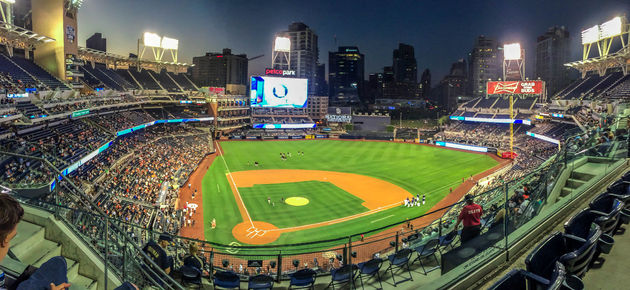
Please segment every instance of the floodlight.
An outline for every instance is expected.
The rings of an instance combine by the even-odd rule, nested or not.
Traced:
[[[145,46],[150,47],[160,47],[161,45],[161,37],[155,33],[145,32],[143,36],[143,41]]]
[[[596,42],[599,40],[599,27],[600,26],[596,25],[592,27],[585,30],[581,31],[582,44],[588,44]]]
[[[284,37],[276,37],[275,42],[274,50],[276,51],[285,52],[290,52],[291,45],[291,41],[290,38]]]
[[[521,59],[521,48],[520,43],[513,43],[511,44],[505,44],[504,47],[504,59],[507,60],[517,60]]]
[[[622,24],[621,17],[616,17],[604,23],[599,26],[599,33],[600,31],[599,39],[610,38],[608,37],[613,37],[622,33]]]
[[[163,37],[161,41],[161,48],[166,49],[178,50],[178,40],[176,39],[171,38],[167,37]]]
[[[15,2],[15,0],[0,0],[0,2],[6,2],[10,4],[14,4]]]

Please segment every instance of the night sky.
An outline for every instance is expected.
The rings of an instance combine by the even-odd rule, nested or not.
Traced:
[[[357,0],[353,1],[329,0],[308,1],[192,0],[85,0],[79,14],[79,44],[84,47],[86,38],[96,32],[102,32],[107,39],[109,52],[126,55],[136,51],[137,39],[146,31],[179,39],[180,62],[192,62],[192,57],[230,47],[234,53],[245,53],[250,57],[265,54],[263,58],[250,62],[249,74],[261,74],[270,65],[272,41],[275,32],[286,30],[291,22],[300,21],[310,26],[319,36],[320,62],[325,63],[328,70],[328,51],[336,51],[336,46],[345,45],[357,46],[366,57],[365,74],[382,71],[382,67],[392,64],[392,52],[400,41],[413,45],[418,63],[418,76],[426,67],[432,71],[434,85],[447,73],[452,62],[466,57],[478,35],[493,37],[504,43],[520,42],[525,46],[527,62],[526,75],[531,76],[534,70],[535,45],[536,37],[542,34],[552,25],[567,26],[572,38],[572,59],[577,60],[581,55],[579,32],[583,29],[630,12],[630,0],[609,1],[605,0],[489,1],[465,0],[461,1]]]

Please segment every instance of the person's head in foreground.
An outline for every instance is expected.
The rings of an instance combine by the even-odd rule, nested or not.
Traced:
[[[24,211],[20,204],[12,197],[6,194],[0,194],[0,261],[2,261],[6,256],[11,245],[10,243],[17,233],[17,225],[24,215]]]

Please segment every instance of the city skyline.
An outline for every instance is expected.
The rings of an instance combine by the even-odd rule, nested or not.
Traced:
[[[132,1],[113,0],[109,1],[85,1],[79,13],[79,43],[83,47],[87,38],[96,32],[101,32],[108,41],[108,51],[125,55],[136,52],[136,42],[143,32],[148,31],[180,40],[180,62],[192,63],[192,57],[229,47],[236,54],[244,53],[251,57],[264,54],[263,58],[250,62],[248,74],[259,74],[264,72],[264,68],[271,66],[271,48],[275,33],[286,30],[287,25],[296,21],[305,22],[319,35],[319,59],[328,66],[325,53],[337,50],[337,46],[357,46],[366,56],[364,80],[371,73],[382,72],[383,66],[390,66],[392,62],[392,51],[398,47],[398,43],[406,43],[415,47],[419,72],[429,67],[432,73],[434,82],[443,78],[448,72],[451,63],[468,55],[477,36],[484,35],[494,38],[501,42],[521,42],[530,56],[535,55],[536,38],[552,26],[566,26],[570,34],[571,59],[576,60],[580,53],[579,31],[618,15],[619,11],[630,11],[630,4],[623,1],[530,1],[523,3],[453,1],[437,4],[426,1],[399,1],[385,5],[378,1],[367,1],[359,7],[353,2],[296,3],[292,1],[268,1],[262,6],[258,3],[240,0],[226,2],[218,1],[186,1],[188,5],[181,5],[171,9],[172,1],[158,0],[140,0]],[[535,58],[527,58],[527,76],[533,76]]]

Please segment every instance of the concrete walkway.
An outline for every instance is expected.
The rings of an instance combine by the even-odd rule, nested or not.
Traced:
[[[595,266],[588,271],[583,278],[585,289],[630,289],[630,275],[628,275],[628,264],[630,260],[630,232],[620,233],[624,231],[622,228],[621,232],[614,236],[615,242],[612,251],[608,254],[603,254],[599,257],[605,259],[601,267]],[[622,227],[626,229],[630,228],[627,224]]]

